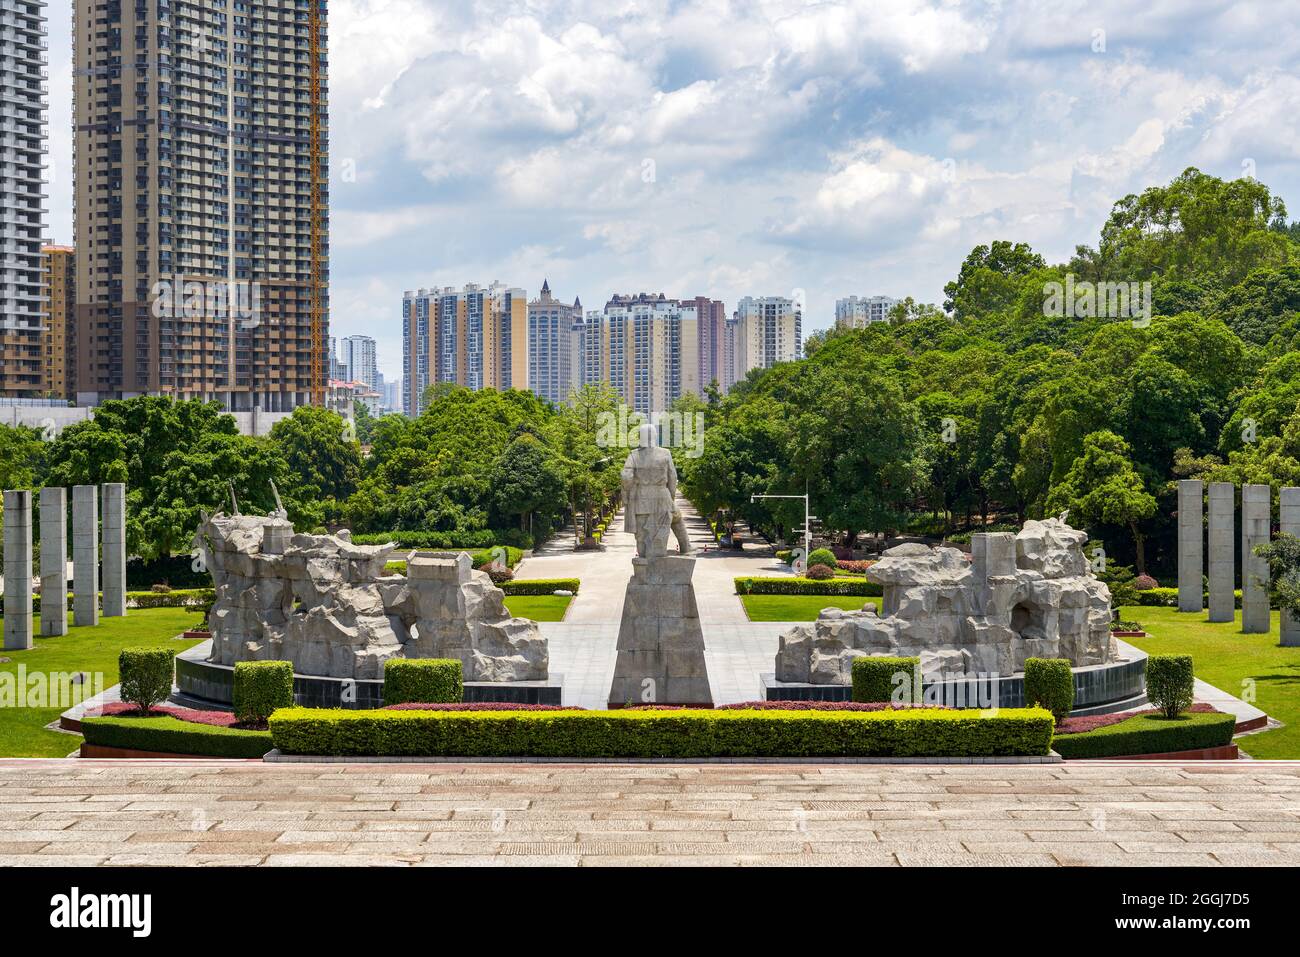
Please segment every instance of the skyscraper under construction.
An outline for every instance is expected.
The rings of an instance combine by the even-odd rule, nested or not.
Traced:
[[[280,411],[323,398],[328,368],[328,132],[326,0],[74,0],[74,74],[77,393],[82,402],[147,393],[216,399],[230,409]]]

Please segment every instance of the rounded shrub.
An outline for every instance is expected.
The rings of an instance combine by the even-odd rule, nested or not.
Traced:
[[[1143,574],[1136,577],[1133,581],[1134,587],[1141,591],[1147,591],[1159,587],[1159,582],[1152,576]]]
[[[147,713],[153,706],[167,699],[172,689],[174,666],[174,652],[167,648],[126,648],[119,653],[120,698],[124,701],[137,705],[142,713]]]
[[[460,702],[463,697],[462,663],[455,659],[390,659],[384,664],[384,706],[409,703],[437,703]]]
[[[1147,658],[1146,674],[1147,698],[1169,718],[1175,718],[1191,705],[1194,697],[1194,673],[1192,656],[1183,655],[1152,655]]]
[[[867,656],[854,659],[852,666],[852,701],[865,703],[874,702],[921,703],[922,693],[919,657]]]
[[[293,680],[293,667],[289,661],[245,661],[236,663],[234,669],[232,702],[235,715],[242,724],[264,726],[272,713],[279,708],[293,707],[294,703]]]
[[[835,578],[834,570],[829,566],[822,564],[816,564],[809,568],[806,575],[807,578],[816,581],[821,581],[830,580]]]
[[[1063,659],[1027,658],[1025,662],[1024,677],[1024,697],[1027,705],[1042,707],[1052,712],[1058,722],[1068,715],[1074,704],[1074,684],[1070,660]]]
[[[835,555],[829,548],[816,548],[808,556],[808,566],[824,565],[833,570],[836,568],[838,563]]]

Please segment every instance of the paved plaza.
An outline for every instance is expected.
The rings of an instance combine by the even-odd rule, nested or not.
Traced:
[[[563,703],[591,709],[605,708],[614,672],[617,640],[625,590],[631,576],[635,545],[632,535],[623,530],[622,513],[608,526],[602,552],[551,552],[524,560],[515,571],[521,579],[579,577],[582,585],[563,622],[540,623],[549,644],[551,674],[563,676]],[[773,670],[779,635],[790,623],[749,623],[732,581],[738,575],[790,575],[789,567],[772,557],[769,549],[752,549],[743,554],[718,549],[706,524],[690,504],[679,500],[698,559],[693,580],[704,639],[713,702],[730,703],[760,698],[759,675]]]
[[[663,864],[1068,865],[1300,865],[1300,762],[1097,763],[1045,766],[594,765],[432,764],[273,765],[230,761],[72,761],[0,760],[0,864],[332,864],[654,865]]]

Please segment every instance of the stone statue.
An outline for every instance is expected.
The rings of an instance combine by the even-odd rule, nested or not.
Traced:
[[[272,478],[270,485],[276,504],[276,508],[270,513],[269,517],[283,521],[288,520],[288,513],[283,504],[277,486]]]
[[[625,515],[625,530],[635,535],[638,558],[658,558],[666,555],[669,530],[675,535],[681,555],[692,551],[682,516],[676,506],[677,476],[671,453],[657,445],[656,426],[644,423],[638,429],[639,447],[629,454],[621,473]]]

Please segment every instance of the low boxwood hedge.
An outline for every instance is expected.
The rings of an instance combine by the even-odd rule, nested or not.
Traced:
[[[1222,746],[1231,743],[1235,729],[1236,717],[1230,714],[1212,712],[1186,714],[1172,719],[1153,713],[1138,715],[1116,724],[1077,734],[1057,735],[1052,742],[1053,749],[1063,757],[1069,759],[1169,753]]]
[[[553,579],[512,580],[501,583],[500,587],[506,595],[534,596],[543,595],[550,595],[559,590],[567,590],[576,595],[579,589],[580,579],[576,578],[557,578]]]
[[[852,701],[861,703],[894,702],[895,691],[899,693],[898,703],[919,702],[923,696],[920,678],[920,658],[915,656],[906,657],[870,656],[855,659],[852,664]],[[907,679],[898,683],[895,677],[901,674]]]
[[[83,738],[90,744],[144,751],[229,758],[260,758],[273,747],[270,732],[221,727],[182,721],[172,717],[85,717],[81,722]]]
[[[283,753],[313,755],[661,758],[839,756],[995,756],[1048,754],[1054,722],[1050,713],[1041,709],[1003,709],[993,712],[928,709],[873,711],[640,710],[517,712],[391,710],[357,711],[294,708],[278,711],[269,719],[273,743]]]
[[[384,705],[389,706],[406,703],[436,703],[459,702],[463,697],[463,664],[457,659],[407,659],[395,658],[385,662],[383,677]]]
[[[795,595],[880,597],[884,592],[879,584],[856,578],[835,578],[827,580],[817,580],[801,577],[774,576],[770,577],[736,577],[734,581],[736,593],[742,595]]]

